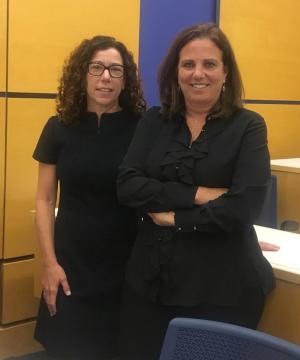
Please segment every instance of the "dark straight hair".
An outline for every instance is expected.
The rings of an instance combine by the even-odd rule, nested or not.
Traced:
[[[243,107],[242,98],[244,93],[242,81],[233,50],[227,37],[217,25],[212,23],[205,23],[192,26],[181,31],[177,36],[171,45],[159,69],[158,76],[159,89],[162,112],[165,117],[170,118],[175,114],[185,114],[185,103],[183,95],[178,85],[178,67],[180,51],[186,44],[196,39],[208,38],[222,51],[222,58],[223,64],[227,72],[225,91],[221,92],[219,100],[211,109],[210,114],[217,117],[220,116],[228,117],[236,110]]]

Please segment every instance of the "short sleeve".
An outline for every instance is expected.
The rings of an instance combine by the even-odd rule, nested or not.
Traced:
[[[49,164],[56,164],[58,156],[58,148],[59,148],[56,134],[57,130],[58,121],[57,117],[51,117],[47,122],[43,129],[33,154],[33,158],[38,161]]]

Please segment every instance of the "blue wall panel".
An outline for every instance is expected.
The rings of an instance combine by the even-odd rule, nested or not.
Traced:
[[[217,10],[217,0],[141,0],[140,7],[140,28],[139,51],[139,65],[142,75],[147,102],[149,106],[159,104],[159,99],[157,87],[157,73],[158,67],[162,60],[171,42],[179,31],[186,27],[197,23],[206,22],[216,22]]]

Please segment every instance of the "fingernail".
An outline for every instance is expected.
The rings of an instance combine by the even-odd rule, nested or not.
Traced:
[[[71,295],[71,291],[69,289],[66,293],[67,296],[70,296]]]

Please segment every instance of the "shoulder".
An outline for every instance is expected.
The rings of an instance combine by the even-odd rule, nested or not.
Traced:
[[[40,136],[40,139],[44,139],[48,141],[51,141],[53,144],[62,142],[69,136],[71,128],[63,123],[58,116],[51,116],[47,121],[44,126],[42,132]]]
[[[160,111],[160,107],[156,106],[154,106],[147,110],[142,117],[140,123],[139,121],[138,129],[142,129],[145,132],[150,136],[152,135],[150,134],[157,134],[160,130],[166,123],[166,121],[163,117]]]
[[[249,123],[265,124],[264,118],[258,113],[254,111],[248,109],[242,108],[233,113],[232,118],[234,120],[243,122],[248,124]]]
[[[63,125],[63,123],[59,118],[59,117],[55,115],[56,116],[52,116],[48,119],[47,124],[50,124],[48,125],[54,127],[61,126]]]
[[[62,121],[60,120],[58,116],[51,116],[46,123],[44,127],[45,130],[54,132],[58,131],[62,131],[66,127]]]
[[[258,113],[248,109],[242,108],[233,113],[232,116],[227,119],[231,125],[230,126],[240,132],[247,132],[248,130],[255,129],[266,130],[266,124],[264,118],[259,114]]]
[[[36,160],[44,163],[55,164],[57,160],[57,156],[59,145],[59,138],[61,137],[58,135],[62,133],[60,129],[62,125],[59,120],[57,116],[51,116],[45,124],[36,146],[34,151],[33,156]]]

